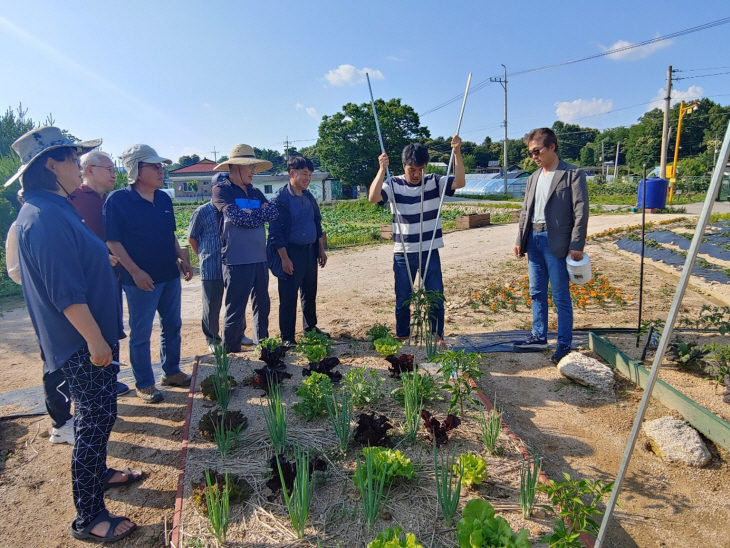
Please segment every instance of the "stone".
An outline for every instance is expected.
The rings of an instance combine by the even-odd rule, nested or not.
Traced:
[[[564,376],[582,385],[604,392],[609,392],[613,391],[615,380],[613,370],[596,359],[578,352],[572,352],[560,360],[557,366],[560,373]]]
[[[696,430],[683,421],[670,416],[666,416],[655,420],[645,422],[642,428],[649,439],[652,451],[664,460],[671,462],[679,462],[694,467],[705,467],[710,461],[712,456]]]

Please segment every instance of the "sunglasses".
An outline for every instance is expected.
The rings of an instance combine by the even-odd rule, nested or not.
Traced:
[[[546,146],[541,146],[543,147],[533,149],[533,150],[528,151],[529,156],[531,157],[540,155],[542,150],[546,148]]]
[[[148,167],[157,170],[161,170],[163,166],[162,165],[161,163],[152,163],[140,162],[140,168]]]

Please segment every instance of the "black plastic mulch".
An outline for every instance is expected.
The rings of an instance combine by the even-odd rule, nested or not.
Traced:
[[[529,336],[530,332],[521,330],[512,330],[499,332],[458,335],[446,337],[445,342],[449,347],[457,350],[462,349],[468,352],[489,353],[500,352],[524,353],[527,351],[513,348],[514,343],[524,340]],[[588,347],[588,331],[581,331],[575,330],[573,333],[573,347]],[[554,345],[557,337],[557,333],[548,333],[548,341]]]

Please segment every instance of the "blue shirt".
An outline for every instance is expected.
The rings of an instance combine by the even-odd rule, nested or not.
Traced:
[[[145,199],[134,189],[134,184],[112,192],[107,199],[104,206],[104,213],[107,241],[119,241],[135,264],[149,275],[155,283],[163,283],[177,278],[180,274],[177,264],[176,238],[175,234],[176,224],[171,198],[160,190],[155,190],[152,203]],[[136,285],[133,279],[126,269],[121,269],[121,281],[123,285]]]
[[[202,280],[223,280],[221,251],[222,247],[216,214],[216,210],[210,201],[195,210],[190,219],[188,237],[197,241],[198,245],[198,255]]]
[[[24,295],[29,314],[45,359],[44,372],[56,371],[74,354],[86,345],[86,341],[62,312],[73,304],[87,304],[107,343],[112,346],[124,337],[116,277],[110,265],[107,246],[84,223],[74,208],[65,198],[43,190],[25,192],[25,203],[20,212],[16,224]]]
[[[304,190],[301,195],[297,195],[292,189],[291,184],[287,184],[287,188],[289,196],[289,212],[291,216],[291,225],[289,231],[289,244],[304,245],[315,243],[317,240],[317,228],[315,224],[315,219],[313,201],[310,197],[305,195],[308,191]]]

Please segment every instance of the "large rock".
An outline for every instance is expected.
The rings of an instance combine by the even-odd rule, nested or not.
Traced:
[[[697,431],[686,423],[671,416],[667,416],[654,420],[645,422],[643,426],[644,432],[648,437],[652,451],[663,459],[670,462],[680,462],[693,467],[703,467],[711,461],[711,455]]]
[[[587,386],[596,390],[606,392],[612,391],[614,386],[614,373],[610,368],[596,359],[577,352],[572,352],[559,361],[557,366],[560,373],[564,376],[582,385]]]

